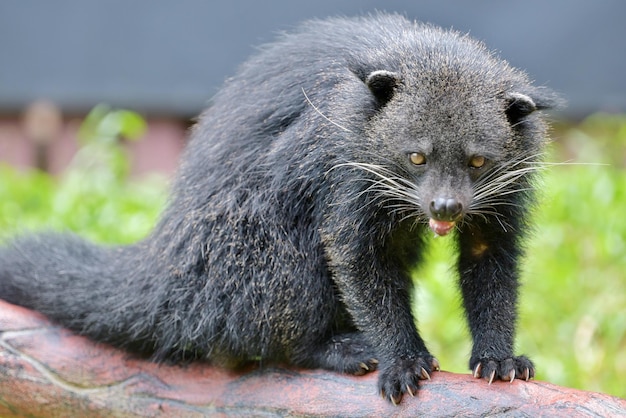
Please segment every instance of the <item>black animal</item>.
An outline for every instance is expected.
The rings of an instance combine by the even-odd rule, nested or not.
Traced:
[[[526,77],[470,37],[393,15],[311,21],[261,49],[228,80],[193,129],[164,214],[149,237],[131,246],[103,248],[71,235],[49,233],[15,239],[0,252],[0,297],[39,311],[80,334],[162,360],[204,359],[231,367],[246,362],[286,362],[298,366],[361,374],[380,368],[379,389],[384,397],[397,404],[404,393],[416,394],[419,379],[427,379],[439,366],[416,329],[410,302],[412,290],[411,271],[419,262],[428,230],[444,235],[454,230],[458,242],[460,286],[474,345],[469,365],[476,377],[508,380],[533,378],[535,368],[529,359],[513,354],[518,286],[518,266],[533,189],[532,177],[539,166],[546,126],[537,110],[554,105],[554,94],[532,85]]]

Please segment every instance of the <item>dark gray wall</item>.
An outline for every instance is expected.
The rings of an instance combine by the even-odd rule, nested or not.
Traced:
[[[186,116],[198,113],[227,76],[254,50],[254,46],[271,40],[277,31],[287,29],[303,19],[333,15],[354,15],[380,10],[400,12],[412,18],[431,22],[470,33],[498,51],[514,65],[526,69],[537,83],[547,85],[561,92],[570,102],[566,115],[579,116],[598,110],[626,111],[626,52],[622,45],[626,37],[626,2],[619,0],[528,0],[515,2],[498,0],[471,1],[467,0],[429,1],[392,0],[385,1],[325,0],[306,1],[280,0],[269,2],[243,0],[219,2],[194,0],[161,1],[131,0],[88,1],[82,0],[0,0],[0,111],[9,112],[17,110],[34,99],[45,97],[55,100],[69,111],[83,111],[100,102],[129,107],[146,112],[172,113]]]

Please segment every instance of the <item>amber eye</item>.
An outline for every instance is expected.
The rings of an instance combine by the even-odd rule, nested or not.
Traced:
[[[415,152],[408,155],[412,164],[417,165],[421,165],[425,164],[426,160],[426,158],[424,154]]]
[[[480,168],[484,166],[486,161],[485,157],[477,155],[471,158],[469,162],[470,167],[475,168]]]

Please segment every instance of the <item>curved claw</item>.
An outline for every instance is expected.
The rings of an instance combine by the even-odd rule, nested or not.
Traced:
[[[494,369],[491,374],[489,379],[488,384],[491,385],[495,377],[496,372]]]
[[[479,362],[476,366],[473,373],[473,377],[476,378],[480,378],[481,376],[482,367],[482,363]]]
[[[431,362],[431,366],[434,371],[439,371],[440,369],[440,364],[437,359],[433,357]]]
[[[431,378],[428,372],[422,367],[420,376],[423,380],[424,379],[430,380]]]
[[[509,374],[509,380],[511,384],[515,379],[516,374],[515,370],[511,370]]]

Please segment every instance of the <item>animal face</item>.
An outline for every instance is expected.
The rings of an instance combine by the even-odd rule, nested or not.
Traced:
[[[504,92],[501,86],[485,84],[478,90],[463,85],[463,78],[451,87],[442,75],[438,83],[427,83],[423,86],[416,85],[403,89],[401,76],[391,72],[376,71],[365,81],[381,104],[380,112],[371,120],[372,142],[379,146],[380,164],[355,164],[368,173],[372,182],[367,191],[374,193],[376,201],[383,202],[391,211],[426,222],[436,235],[446,235],[459,223],[475,217],[490,218],[503,222],[503,207],[515,205],[518,198],[528,191],[529,175],[538,168],[540,137],[533,128],[532,113],[538,108],[531,96],[516,92]]]

